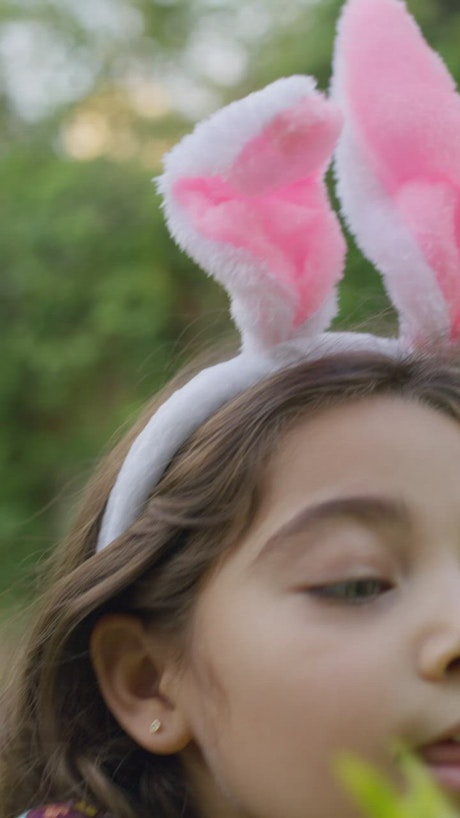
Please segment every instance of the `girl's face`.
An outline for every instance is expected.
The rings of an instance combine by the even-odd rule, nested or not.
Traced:
[[[195,740],[182,754],[206,818],[350,818],[357,814],[333,773],[336,761],[347,750],[394,772],[390,748],[397,737],[417,753],[442,738],[460,736],[460,425],[436,411],[396,398],[375,398],[328,410],[302,423],[284,439],[267,472],[258,514],[245,538],[210,578],[197,603],[190,655],[180,682],[180,701]],[[437,777],[450,776],[460,805],[460,751],[456,767],[430,764]]]

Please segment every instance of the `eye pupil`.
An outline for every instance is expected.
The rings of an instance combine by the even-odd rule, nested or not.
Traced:
[[[358,580],[349,584],[346,595],[353,598],[358,597],[367,597],[372,596],[379,592],[380,588],[380,583],[375,580]]]

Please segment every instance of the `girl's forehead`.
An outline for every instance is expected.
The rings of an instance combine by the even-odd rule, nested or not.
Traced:
[[[430,407],[418,401],[390,395],[361,398],[323,409],[299,421],[283,438],[268,465],[267,474],[273,478],[280,469],[291,471],[294,465],[301,469],[313,479],[317,473],[312,468],[313,462],[321,474],[332,468],[359,472],[364,465],[376,467],[385,464],[383,454],[388,450],[400,452],[402,448],[406,457],[422,460],[428,455],[433,458],[437,452],[441,455],[444,445],[460,447],[460,422],[441,411]],[[350,456],[350,460],[343,461],[345,456]]]
[[[343,500],[371,498],[370,505],[380,506],[384,516],[386,506],[406,506],[412,515],[453,512],[460,517],[460,465],[460,423],[442,412],[413,401],[391,396],[362,399],[327,409],[301,421],[286,434],[267,466],[260,493],[260,503],[253,528],[269,529],[286,523],[301,511],[327,503],[336,510]]]

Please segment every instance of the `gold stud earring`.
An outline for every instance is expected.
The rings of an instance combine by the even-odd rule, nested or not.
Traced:
[[[161,722],[158,718],[154,719],[150,725],[149,729],[150,733],[154,734],[158,732],[161,728]]]

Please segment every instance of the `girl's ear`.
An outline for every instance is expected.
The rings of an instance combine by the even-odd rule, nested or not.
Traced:
[[[191,739],[191,734],[178,697],[180,672],[177,657],[170,641],[156,636],[136,616],[122,615],[106,615],[98,621],[91,636],[90,650],[93,666],[103,698],[114,717],[125,731],[139,745],[150,752],[160,754],[173,754],[185,748]]]

